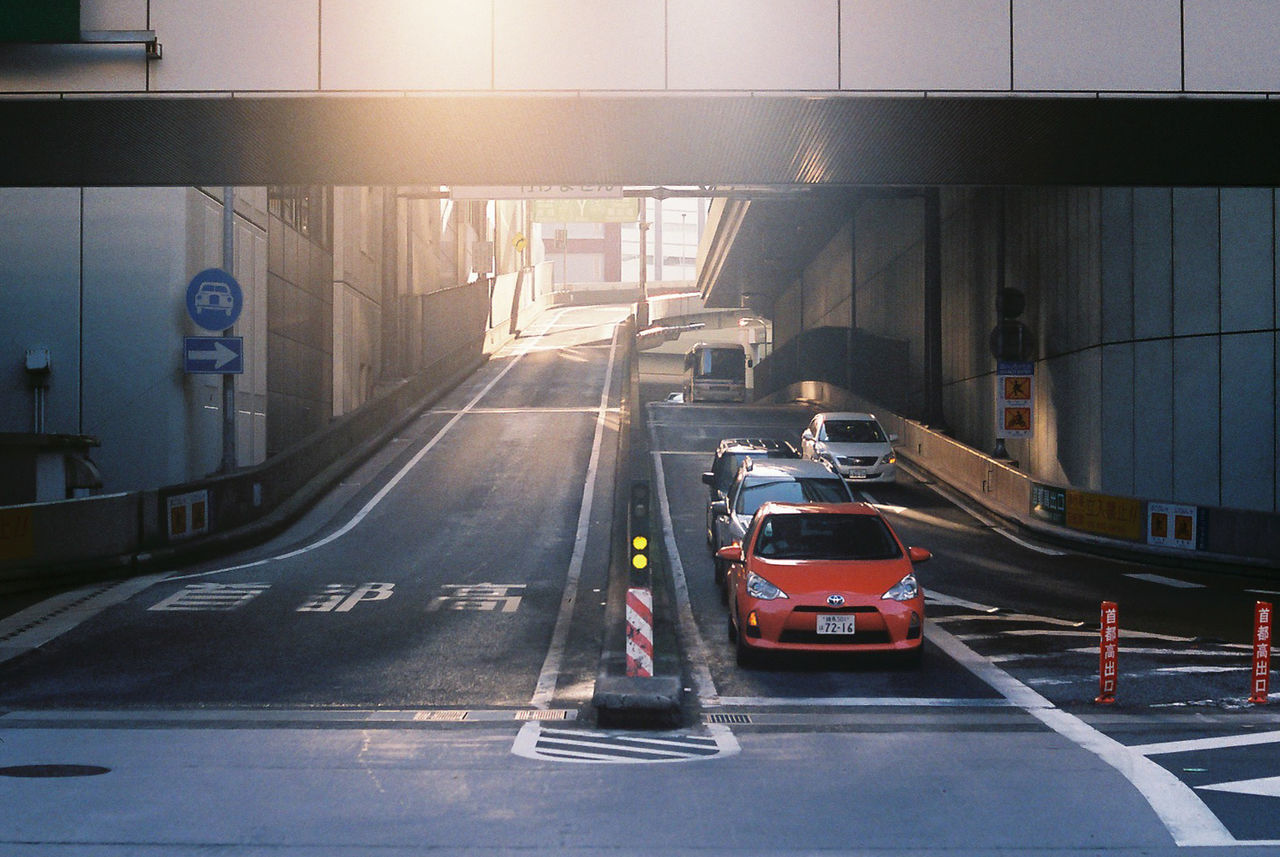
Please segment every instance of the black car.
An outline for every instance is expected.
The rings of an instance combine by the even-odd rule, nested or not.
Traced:
[[[800,451],[788,441],[772,438],[727,438],[719,441],[710,470],[703,473],[702,480],[709,488],[706,522],[707,543],[713,550],[717,547],[714,529],[714,517],[711,511],[711,504],[725,499],[743,461],[746,457],[784,459],[800,459]]]

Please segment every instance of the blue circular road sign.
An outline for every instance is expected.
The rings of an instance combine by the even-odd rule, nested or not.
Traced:
[[[230,273],[218,268],[211,268],[200,272],[190,281],[186,293],[186,304],[189,315],[196,324],[205,330],[222,331],[233,326],[243,309],[243,295],[240,285]]]

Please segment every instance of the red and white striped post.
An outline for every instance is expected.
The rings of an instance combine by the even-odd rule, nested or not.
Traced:
[[[1271,643],[1272,603],[1258,601],[1255,607],[1255,618],[1253,656],[1252,692],[1249,701],[1255,704],[1266,704],[1269,690]]]
[[[626,675],[632,677],[652,677],[654,673],[654,662],[652,596],[652,589],[635,587],[627,589],[626,604]]]
[[[1114,602],[1102,602],[1101,607],[1100,635],[1099,694],[1094,701],[1100,704],[1111,704],[1115,702],[1115,696],[1118,672],[1118,605]]]

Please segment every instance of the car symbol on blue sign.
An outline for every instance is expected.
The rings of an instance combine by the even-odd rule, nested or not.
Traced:
[[[189,283],[186,294],[186,303],[188,312],[193,321],[204,330],[223,331],[232,326],[238,318],[243,307],[243,295],[239,284],[231,274],[219,268],[211,268],[200,272]]]

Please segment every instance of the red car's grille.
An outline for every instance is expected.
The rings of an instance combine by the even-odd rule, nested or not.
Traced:
[[[784,630],[780,635],[779,642],[785,644],[826,645],[879,644],[886,644],[892,642],[888,630],[875,630],[846,635],[821,634],[811,631]]]

